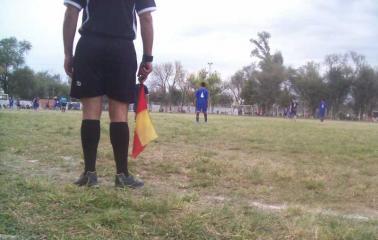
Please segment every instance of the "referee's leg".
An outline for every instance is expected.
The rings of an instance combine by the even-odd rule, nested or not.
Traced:
[[[109,98],[109,114],[111,122],[110,125],[110,138],[113,149],[114,156],[116,164],[116,172],[115,183],[116,187],[125,188],[123,187],[139,188],[144,185],[143,181],[135,178],[129,174],[128,167],[128,156],[129,138],[128,115],[128,104],[124,102],[119,101]]]
[[[83,115],[81,131],[82,146],[83,148],[85,167],[85,172],[96,172],[96,164],[97,150],[100,137],[100,119],[102,111],[102,96],[97,97],[85,98],[80,99],[83,105]]]
[[[75,183],[80,186],[93,186],[97,185],[96,165],[97,151],[99,141],[100,137],[100,120],[102,109],[102,98],[100,95],[99,97],[83,98],[81,100],[83,107],[83,113],[81,129],[81,139],[84,158],[84,173],[80,177]]]
[[[109,98],[109,115],[111,122],[127,122],[128,120],[128,103],[121,102],[113,99],[111,98]]]
[[[100,120],[101,115],[102,111],[102,96],[97,96],[99,97],[82,98],[81,101],[81,102],[83,106],[83,120]]]
[[[129,140],[130,136],[129,126],[127,122],[128,104],[124,102],[122,102],[109,98],[109,115],[111,123],[110,124],[110,140],[113,147],[114,159],[116,163],[117,170],[115,178],[115,186],[118,187],[125,188],[123,187],[139,188],[144,185],[143,181],[135,178],[129,174],[128,165]]]
[[[116,166],[116,174],[123,174],[127,177],[129,175],[128,168],[128,156],[129,138],[128,115],[128,104],[124,102],[119,101],[109,98],[109,115],[111,123],[110,124],[110,138],[113,149]]]

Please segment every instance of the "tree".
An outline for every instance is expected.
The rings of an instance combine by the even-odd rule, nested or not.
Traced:
[[[172,63],[162,63],[164,64],[159,64],[155,65],[152,75],[151,84],[154,91],[160,92],[160,94],[162,98],[162,103],[167,106],[167,105],[171,105],[171,101],[169,94],[170,89],[172,89],[175,85],[174,71],[174,67]]]
[[[240,105],[242,105],[243,104],[242,91],[245,85],[248,80],[253,79],[253,74],[255,70],[255,65],[251,64],[251,65],[243,67],[242,69],[237,71],[231,78],[230,82],[225,83],[225,88],[230,90],[236,103]]]
[[[175,76],[177,84],[177,86],[179,90],[180,102],[181,108],[188,103],[191,84],[188,79],[186,75],[187,75],[185,70],[180,62],[176,61],[175,64]]]
[[[151,83],[152,89],[154,93],[153,95],[153,99],[158,99],[167,107],[171,110],[172,105],[183,105],[187,100],[189,93],[190,85],[187,81],[186,77],[186,73],[181,63],[177,61],[174,63],[165,63],[156,65],[152,74]]]
[[[271,57],[270,51],[269,40],[271,37],[270,33],[264,31],[257,34],[259,38],[255,39],[250,39],[250,43],[251,41],[255,46],[251,53],[251,56],[259,58],[262,62],[264,62],[271,59],[272,55]]]
[[[374,69],[367,65],[362,65],[358,70],[357,76],[353,79],[352,86],[352,91],[351,91],[353,98],[353,108],[354,112],[362,121],[364,114],[372,115],[373,108],[375,107],[376,103],[378,88],[378,81],[376,73],[375,74]]]
[[[277,103],[280,96],[281,90],[281,83],[287,79],[286,69],[283,64],[284,60],[282,55],[279,51],[272,55],[271,50],[269,44],[269,40],[271,36],[268,32],[262,32],[258,34],[258,38],[249,40],[254,44],[255,48],[251,51],[251,56],[259,59],[258,65],[259,67],[258,71],[255,72],[255,79],[250,81],[251,82],[248,84],[249,90],[243,92],[245,93],[249,92],[253,87],[253,92],[256,96],[247,98],[254,99],[261,109],[263,114],[269,112],[272,107],[274,103]]]
[[[329,93],[330,106],[331,106],[332,117],[335,119],[340,110],[340,108],[345,102],[347,97],[350,92],[351,84],[352,82],[353,72],[352,68],[348,64],[348,54],[343,55],[331,54],[326,57],[325,64],[327,68],[326,77],[327,86]]]
[[[301,67],[297,70],[295,72],[291,77],[292,86],[294,90],[300,97],[304,101],[305,105],[309,108],[313,116],[315,117],[316,111],[320,101],[327,98],[327,87],[320,73],[320,65],[314,62],[308,62],[307,64]]]
[[[46,98],[52,98],[55,96],[69,96],[69,84],[62,82],[59,75],[52,75],[47,72],[40,72],[36,73],[28,67],[22,67],[24,68],[19,68],[12,72],[9,77],[9,89],[13,96],[18,97],[25,99],[31,99],[35,97]]]
[[[223,107],[228,107],[232,105],[233,101],[233,96],[226,92],[221,92],[223,93],[219,94],[218,99],[218,104],[216,105],[225,106]]]
[[[9,75],[18,68],[22,66],[25,61],[24,57],[27,52],[31,49],[31,44],[26,41],[18,41],[16,38],[12,37],[11,38],[7,38],[0,40],[0,67],[1,65],[0,74],[0,85],[6,93],[9,93]]]
[[[207,84],[207,89],[209,90],[210,100],[211,111],[213,112],[214,108],[214,106],[218,104],[220,98],[220,94],[221,94],[223,90],[222,87],[222,81],[220,75],[216,72],[210,74],[209,75],[206,80]]]
[[[36,91],[35,95],[44,98],[52,98],[56,96],[68,96],[69,94],[69,86],[68,84],[61,81],[60,76],[59,74],[53,75],[46,71],[44,72],[39,72],[35,74],[36,90]]]
[[[258,101],[258,88],[257,83],[255,80],[251,78],[246,81],[243,87],[241,94],[241,98],[243,99],[243,103],[247,105],[253,105],[257,103]]]
[[[284,86],[277,101],[277,104],[281,107],[285,108],[289,106],[294,97],[289,87],[285,86]]]
[[[31,99],[35,97],[36,95],[36,82],[33,70],[32,70],[28,67],[24,67],[14,70],[13,72],[9,77],[9,89],[13,96],[25,99]]]
[[[362,121],[364,114],[371,116],[373,109],[376,105],[377,101],[378,81],[376,73],[372,67],[368,65],[364,56],[359,54],[355,52],[350,52],[349,55],[352,62],[352,67],[353,74],[351,86],[351,95],[354,99],[351,101],[353,110],[356,115]]]

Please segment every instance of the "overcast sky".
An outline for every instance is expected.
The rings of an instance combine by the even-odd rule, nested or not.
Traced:
[[[231,1],[209,0],[156,0],[159,9],[153,13],[156,33],[154,51],[156,63],[179,60],[188,71],[192,72],[208,66],[207,62],[214,62],[213,69],[221,73],[223,79],[227,79],[236,71],[242,67],[251,63],[250,52],[253,47],[249,41],[250,38],[255,37],[257,33],[265,30],[271,33],[272,37],[270,43],[273,51],[280,50],[283,54],[286,65],[297,67],[311,60],[322,62],[326,54],[341,53],[352,50],[364,55],[372,65],[378,66],[378,0],[235,0]],[[62,35],[62,24],[65,8],[61,0],[1,0],[0,15],[0,38],[14,36],[21,40],[28,40],[34,46],[27,56],[27,64],[36,70],[47,70],[53,73],[65,74],[62,67],[63,54]],[[138,53],[142,54],[140,36],[136,42]]]

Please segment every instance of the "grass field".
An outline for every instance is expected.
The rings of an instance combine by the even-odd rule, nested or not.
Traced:
[[[131,161],[131,171],[145,181],[145,187],[141,190],[120,190],[114,188],[114,164],[108,133],[108,117],[104,115],[101,125],[101,137],[97,167],[100,183],[99,189],[79,188],[71,184],[82,172],[82,159],[79,132],[81,117],[79,112],[15,112],[0,112],[0,239],[260,239],[293,239],[378,240],[378,125],[372,123],[340,122],[305,120],[292,121],[281,119],[257,118],[226,116],[210,116],[208,124],[195,124],[193,115],[163,114],[153,114],[152,118],[159,136],[158,141],[150,144],[140,158]]]

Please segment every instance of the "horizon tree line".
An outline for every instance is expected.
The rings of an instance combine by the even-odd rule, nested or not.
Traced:
[[[267,32],[259,32],[256,38],[249,39],[253,47],[250,53],[252,59],[251,64],[243,67],[226,80],[222,79],[218,71],[211,72],[205,68],[193,73],[186,71],[180,61],[161,63],[155,64],[153,72],[148,83],[150,90],[150,101],[162,104],[166,110],[170,110],[173,106],[177,106],[183,111],[185,106],[193,104],[195,91],[201,82],[206,82],[210,95],[210,110],[214,110],[214,106],[226,106],[255,105],[262,115],[271,115],[274,108],[286,108],[293,99],[300,102],[309,115],[315,117],[318,105],[321,99],[325,99],[329,109],[329,113],[332,118],[341,118],[345,112],[353,112],[360,120],[365,116],[372,116],[373,111],[378,107],[378,69],[370,65],[364,56],[354,52],[350,52],[343,54],[328,54],[322,63],[310,61],[297,68],[285,66],[283,54],[279,51],[272,52],[270,45],[271,35]],[[15,37],[0,39],[0,86],[5,92],[17,97],[30,99],[36,96],[50,98],[59,95],[69,95],[69,84],[61,79],[60,75],[47,72],[35,72],[25,65],[25,55],[33,47],[28,41],[18,41]]]

